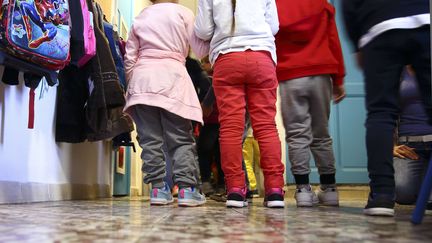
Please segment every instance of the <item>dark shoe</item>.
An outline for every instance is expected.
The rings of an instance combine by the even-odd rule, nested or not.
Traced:
[[[432,202],[428,202],[426,209],[427,210],[432,210]]]
[[[260,197],[259,196],[258,190],[248,190],[247,193],[246,197],[249,199],[256,198]]]
[[[366,206],[363,211],[364,215],[374,216],[384,216],[393,217],[394,215],[394,210],[395,200],[394,195],[388,194],[383,194],[371,193],[370,192],[368,201]]]
[[[213,187],[210,182],[203,182],[201,186],[202,193],[203,193],[207,196],[209,196],[215,193],[215,191]]]
[[[240,208],[245,207],[249,204],[248,203],[246,199],[246,188],[230,188],[228,192],[226,204],[227,207],[233,207]]]
[[[284,193],[283,189],[279,188],[273,188],[266,192],[266,195],[264,201],[264,205],[265,207],[274,208],[283,208],[285,207],[284,198]]]
[[[216,193],[211,195],[210,194],[210,199],[211,199],[218,202],[225,202],[227,201],[227,197],[226,193]]]

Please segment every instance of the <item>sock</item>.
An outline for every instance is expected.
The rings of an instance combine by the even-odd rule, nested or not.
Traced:
[[[309,191],[313,190],[312,189],[310,185],[311,184],[297,184],[296,187],[298,189],[307,189]]]
[[[334,173],[332,174],[324,174],[320,175],[320,184],[323,185],[328,185],[335,184],[336,182],[335,175]]]
[[[309,183],[309,174],[300,175],[294,174],[295,183],[298,185],[308,185]]]

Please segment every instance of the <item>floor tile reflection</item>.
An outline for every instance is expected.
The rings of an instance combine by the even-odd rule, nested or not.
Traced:
[[[74,242],[201,242],[354,242],[362,241],[369,242],[432,242],[432,215],[426,216],[423,225],[413,226],[409,221],[412,207],[398,207],[396,218],[379,218],[362,216],[363,200],[344,200],[339,208],[324,207],[310,208],[296,208],[292,199],[287,199],[288,208],[282,209],[267,209],[262,206],[262,199],[256,199],[248,209],[226,209],[223,203],[209,201],[204,207],[194,208],[180,208],[176,206],[150,207],[148,200],[140,198],[124,198],[89,201],[73,201],[27,204],[21,205],[0,205],[0,242],[57,242],[61,241]]]

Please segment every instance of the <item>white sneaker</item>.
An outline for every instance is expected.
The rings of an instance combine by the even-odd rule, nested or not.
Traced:
[[[310,188],[305,187],[296,189],[295,196],[297,207],[312,207],[317,205],[319,201],[317,195],[312,190],[310,186],[308,187]]]
[[[320,189],[322,188],[320,186],[316,193],[319,200],[319,203],[325,206],[339,206],[339,195],[337,190],[338,189],[334,187],[332,188],[327,188],[324,190]]]

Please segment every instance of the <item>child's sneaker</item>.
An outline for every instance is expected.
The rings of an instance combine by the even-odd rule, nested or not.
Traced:
[[[316,194],[319,200],[319,203],[325,206],[339,206],[339,195],[336,187],[328,187],[323,190],[320,186],[319,188],[316,192]]]
[[[226,202],[227,200],[227,196],[225,192],[223,193],[216,193],[211,195],[210,198],[211,199],[217,202]]]
[[[246,188],[230,188],[227,195],[226,206],[229,207],[233,207],[240,208],[245,207],[249,204],[248,203],[246,199]]]
[[[168,185],[165,183],[163,188],[153,188],[150,195],[150,204],[153,205],[167,205],[174,202],[174,200],[172,196],[171,191]]]
[[[210,182],[203,182],[201,186],[201,190],[204,195],[209,196],[215,193],[214,189]]]
[[[370,193],[369,196],[367,204],[363,211],[364,215],[375,216],[387,216],[391,217],[394,216],[394,208],[395,200],[393,195]]]
[[[273,188],[268,192],[266,192],[266,195],[264,201],[264,205],[265,207],[274,208],[283,208],[285,207],[284,198],[284,193],[283,189],[279,188]]]
[[[178,205],[181,206],[185,206],[192,207],[202,205],[206,202],[206,200],[205,196],[200,193],[195,187],[185,187],[187,188],[182,188],[179,190],[178,199]]]
[[[256,190],[247,190],[247,194],[246,195],[247,199],[258,198],[259,196],[258,190],[254,189]]]
[[[308,186],[304,187],[300,187],[296,188],[295,196],[297,207],[312,207],[318,204],[319,201],[317,196],[316,196],[315,192],[313,192],[309,184]]]

